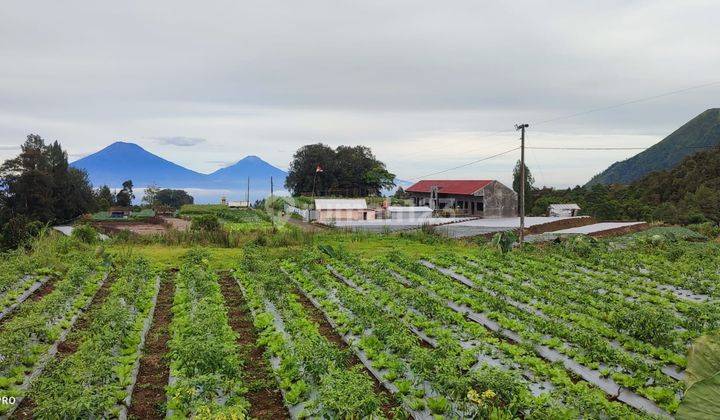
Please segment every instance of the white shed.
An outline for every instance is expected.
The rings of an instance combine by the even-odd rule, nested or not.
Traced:
[[[316,219],[321,222],[328,221],[367,220],[375,220],[375,211],[368,208],[365,199],[315,199],[315,211]]]
[[[548,208],[548,215],[551,217],[570,217],[577,216],[580,210],[580,208],[577,204],[573,203],[565,203],[563,204],[551,204]]]
[[[430,218],[432,215],[433,210],[426,206],[402,207],[404,206],[389,206],[387,211],[391,219],[396,220],[418,220]]]

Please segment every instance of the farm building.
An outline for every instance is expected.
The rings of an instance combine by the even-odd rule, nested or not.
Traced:
[[[360,220],[375,220],[375,210],[369,209],[364,199],[315,199],[315,217],[317,221],[322,222]]]
[[[108,211],[108,216],[111,218],[128,218],[132,213],[132,209],[128,207],[110,207]]]
[[[248,208],[249,206],[249,202],[247,201],[231,201],[227,204],[229,208]]]
[[[418,220],[430,218],[432,215],[433,210],[426,206],[416,206],[410,207],[394,206],[390,206],[386,209],[390,219],[397,220]]]
[[[496,180],[423,180],[405,189],[407,194],[411,197],[415,206],[428,206],[432,209],[439,210],[453,210],[459,214],[486,218],[513,217],[517,216],[518,201],[517,194],[511,189]]]
[[[548,216],[553,217],[570,217],[577,216],[580,210],[580,208],[577,204],[573,203],[568,203],[564,204],[553,204],[549,205],[548,210]]]

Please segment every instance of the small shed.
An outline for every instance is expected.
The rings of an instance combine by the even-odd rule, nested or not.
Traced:
[[[409,207],[399,206],[388,206],[387,212],[389,215],[390,219],[397,220],[420,220],[429,218],[432,216],[433,210],[426,206],[413,206]]]
[[[132,213],[132,209],[129,207],[110,207],[108,210],[108,214],[110,218],[115,218],[120,219],[129,218]]]
[[[573,203],[565,203],[561,204],[551,204],[548,208],[548,215],[551,217],[573,217],[579,215],[580,208],[577,204]]]
[[[365,199],[315,199],[315,214],[316,220],[320,222],[343,221],[375,220],[375,210],[369,209]]]

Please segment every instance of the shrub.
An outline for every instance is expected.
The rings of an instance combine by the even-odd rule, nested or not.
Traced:
[[[99,238],[96,230],[92,227],[88,225],[80,225],[73,228],[72,237],[77,240],[81,242],[89,244],[93,244],[97,242]]]
[[[502,253],[506,253],[512,250],[513,245],[518,239],[517,234],[513,231],[505,231],[503,232],[499,232],[494,235],[490,244],[494,248],[502,252]]]
[[[206,214],[193,218],[192,221],[191,227],[193,230],[206,231],[212,232],[220,230],[221,226],[218,217],[214,215]]]

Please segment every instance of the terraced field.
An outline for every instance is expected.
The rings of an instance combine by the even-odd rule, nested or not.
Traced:
[[[681,404],[686,395],[688,374],[688,345],[720,324],[720,262],[715,244],[686,244],[661,250],[604,246],[588,254],[553,246],[503,254],[485,247],[404,246],[384,251],[361,242],[374,240],[360,237],[357,244],[308,246],[278,250],[252,245],[221,253],[231,264],[218,264],[213,249],[179,250],[175,259],[161,265],[131,252],[106,254],[75,244],[60,263],[30,266],[10,258],[3,264],[15,270],[0,284],[5,290],[0,328],[0,396],[7,397],[0,406],[1,414],[13,418],[383,418],[644,418],[687,417]]]

